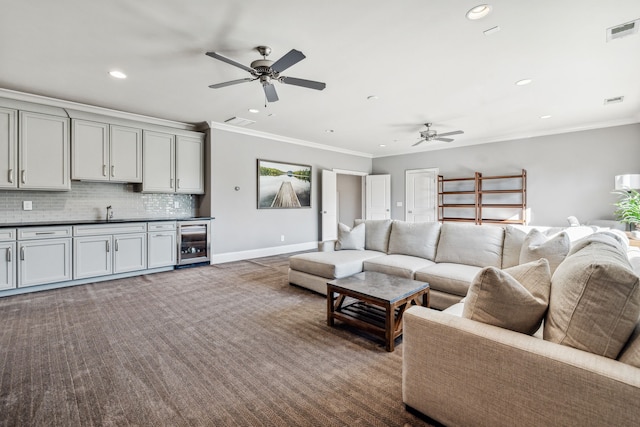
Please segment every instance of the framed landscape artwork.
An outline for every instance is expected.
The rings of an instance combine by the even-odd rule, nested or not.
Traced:
[[[312,169],[310,165],[306,165],[291,163],[285,163],[274,161],[258,159],[258,209],[308,208],[311,208],[311,175]]]

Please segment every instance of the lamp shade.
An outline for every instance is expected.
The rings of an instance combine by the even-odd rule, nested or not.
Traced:
[[[640,174],[627,174],[623,175],[619,175],[615,176],[615,190],[640,189]]]

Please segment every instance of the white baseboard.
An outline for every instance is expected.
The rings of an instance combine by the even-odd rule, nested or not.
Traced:
[[[316,241],[304,243],[265,248],[236,252],[231,252],[219,254],[213,254],[211,264],[216,264],[263,257],[308,250],[316,250],[318,247],[318,242]]]

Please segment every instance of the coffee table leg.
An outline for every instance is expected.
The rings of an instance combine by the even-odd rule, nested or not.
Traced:
[[[394,351],[394,343],[395,317],[394,313],[395,311],[393,307],[388,304],[385,308],[385,327],[386,349],[389,353]]]
[[[335,326],[334,325],[334,319],[333,315],[334,309],[334,293],[332,288],[328,286],[327,293],[327,325],[331,327]]]

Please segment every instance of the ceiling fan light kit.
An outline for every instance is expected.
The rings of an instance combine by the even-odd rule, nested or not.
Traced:
[[[303,53],[295,49],[291,50],[281,58],[274,62],[266,58],[271,52],[271,48],[267,46],[259,46],[255,48],[264,58],[252,62],[248,67],[233,60],[225,57],[215,52],[207,52],[206,55],[244,70],[251,74],[252,78],[239,79],[210,85],[209,88],[216,89],[249,81],[259,80],[262,85],[266,98],[268,102],[274,102],[279,100],[273,81],[278,81],[279,83],[303,87],[318,90],[322,90],[326,87],[325,83],[297,78],[282,76],[279,74],[307,57]]]

